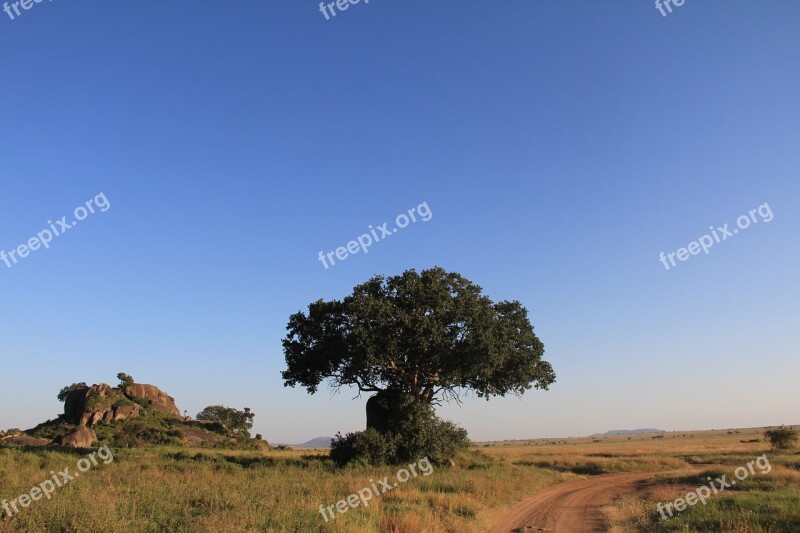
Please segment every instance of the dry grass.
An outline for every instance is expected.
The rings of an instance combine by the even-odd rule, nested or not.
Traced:
[[[431,531],[467,532],[484,530],[499,510],[565,476],[546,470],[536,472],[495,461],[475,451],[462,456],[454,468],[437,467],[429,477],[418,476],[370,503],[370,507],[353,509],[326,523],[319,512],[319,505],[331,505],[378,479],[395,475],[398,467],[376,468],[357,467],[340,469],[324,458],[303,457],[300,452],[239,452],[200,450],[189,451],[165,448],[149,450],[119,450],[113,463],[94,468],[60,490],[50,501],[39,500],[10,520],[0,520],[0,532],[22,531],[73,532],[129,532],[320,531],[355,532],[390,531],[400,533]],[[11,500],[47,478],[49,470],[61,470],[69,465],[72,469],[80,456],[60,451],[0,449],[0,495]]]
[[[683,459],[695,466],[694,470],[660,476],[651,481],[638,496],[625,496],[605,508],[604,512],[612,532],[620,533],[645,532],[649,533],[693,531],[735,533],[794,533],[800,530],[800,451],[774,452],[763,442],[751,442],[755,438],[741,438],[760,434],[762,430],[754,429],[731,434],[727,432],[709,432],[697,435],[690,445],[679,440],[664,449],[662,453]],[[716,477],[725,474],[731,479],[736,468],[744,465],[765,453],[771,465],[771,472],[762,472],[758,470],[744,481],[707,501],[705,505],[697,504],[667,520],[660,520],[656,505],[660,502],[671,502],[706,484],[708,476]]]
[[[609,505],[603,509],[609,528],[610,533],[634,533],[650,524],[650,516],[652,510],[646,501],[634,496],[625,496],[616,501],[613,505]]]
[[[163,448],[144,450],[117,450],[114,463],[94,468],[59,492],[49,501],[36,501],[12,520],[0,519],[0,532],[222,532],[321,531],[325,532],[466,533],[483,531],[508,507],[543,488],[570,479],[606,472],[668,471],[699,464],[710,470],[728,471],[766,452],[765,442],[744,442],[758,437],[758,429],[669,435],[655,440],[648,436],[564,440],[482,444],[458,459],[456,468],[437,467],[431,476],[414,478],[371,502],[370,507],[352,509],[326,524],[319,513],[319,505],[331,505],[380,478],[394,476],[398,468],[337,468],[321,455],[302,451],[241,452]],[[772,473],[704,506],[696,506],[665,524],[656,522],[655,502],[672,500],[692,489],[681,476],[662,476],[639,497],[622,498],[604,510],[614,531],[735,531],[745,533],[776,533],[800,530],[800,456],[796,452],[770,456]],[[47,478],[49,471],[75,465],[80,455],[51,450],[0,449],[0,497],[11,500]],[[785,529],[786,524],[798,524],[798,529]]]

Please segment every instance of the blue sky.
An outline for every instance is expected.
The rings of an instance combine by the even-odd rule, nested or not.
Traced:
[[[0,249],[10,251],[102,191],[111,204],[9,269],[0,262],[2,365],[0,428],[31,426],[58,413],[57,390],[75,381],[113,383],[120,370],[167,390],[192,415],[211,403],[251,408],[256,412],[256,430],[272,441],[295,442],[363,427],[365,397],[283,388],[281,344],[288,317],[318,298],[340,298],[374,274],[442,266],[477,282],[493,300],[518,299],[525,305],[559,378],[550,391],[442,407],[441,414],[464,425],[475,440],[580,435],[620,428],[698,429],[797,423],[798,379],[800,137],[800,4],[791,0],[764,2],[690,0],[663,18],[651,2],[508,1],[484,2],[371,0],[325,21],[315,2],[55,2],[38,3],[13,21],[0,11],[0,184]],[[432,220],[417,223],[326,271],[316,257],[424,202],[431,206]],[[775,216],[666,271],[657,258],[767,202]]]

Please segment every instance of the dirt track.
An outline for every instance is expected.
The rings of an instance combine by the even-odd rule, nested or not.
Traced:
[[[656,472],[604,475],[558,485],[538,493],[511,508],[502,515],[489,530],[489,533],[530,533],[541,531],[560,533],[574,533],[606,531],[600,508],[619,496],[636,491],[636,484],[641,481],[656,476]]]

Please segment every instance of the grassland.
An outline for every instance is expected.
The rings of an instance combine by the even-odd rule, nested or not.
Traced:
[[[637,495],[619,500],[604,510],[614,531],[800,532],[800,452],[771,453],[757,430],[725,431],[668,434],[656,439],[646,436],[479,443],[472,451],[457,458],[455,467],[435,467],[433,475],[416,477],[371,502],[369,508],[357,507],[326,523],[319,512],[319,505],[331,505],[384,476],[394,476],[398,467],[377,468],[360,466],[338,469],[318,451],[235,451],[162,447],[112,450],[116,459],[108,465],[98,465],[54,494],[53,500],[38,500],[11,519],[0,520],[0,532],[219,532],[230,531],[453,532],[466,533],[484,531],[507,507],[540,489],[568,480],[615,472],[666,472],[701,464],[689,475],[660,475]],[[74,466],[84,452],[44,449],[0,448],[0,499],[13,499],[48,478],[50,472]],[[734,469],[766,452],[773,467],[772,473],[755,477],[703,505],[694,506],[669,521],[659,522],[655,502],[672,500],[705,481],[706,472],[731,475]]]

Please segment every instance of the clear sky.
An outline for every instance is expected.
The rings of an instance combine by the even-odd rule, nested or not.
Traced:
[[[384,0],[359,3],[327,22],[314,1],[77,2],[57,0],[35,4],[13,20],[0,11],[0,250],[14,249],[102,191],[110,205],[13,265],[0,264],[0,407],[0,428],[31,426],[60,412],[57,390],[75,381],[110,382],[120,370],[167,390],[192,415],[211,403],[254,409],[257,431],[273,442],[297,442],[363,427],[365,397],[283,388],[281,342],[289,316],[319,298],[341,298],[374,274],[441,266],[474,280],[493,300],[518,299],[525,305],[558,377],[550,391],[442,407],[440,414],[465,426],[474,440],[579,435],[625,428],[698,429],[797,423],[799,354],[800,112],[800,3],[795,1],[689,0],[664,18],[650,1],[507,1],[483,2]],[[425,201],[433,215],[326,270],[317,258]],[[767,202],[773,215],[666,271],[658,256],[678,249]]]

